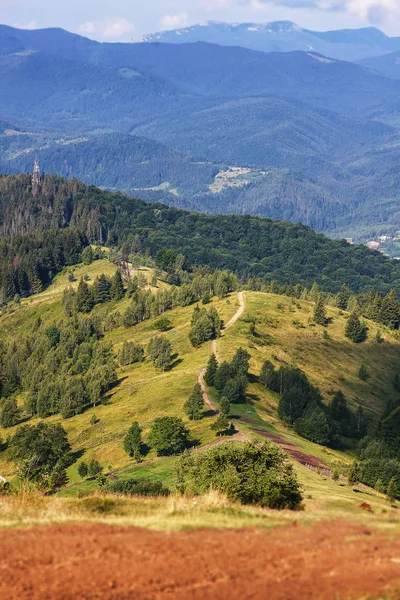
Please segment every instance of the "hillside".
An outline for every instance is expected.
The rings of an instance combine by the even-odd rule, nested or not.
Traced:
[[[308,51],[313,50],[327,56],[344,60],[354,61],[387,53],[400,48],[400,38],[390,38],[381,31],[373,27],[356,30],[341,30],[318,32],[304,29],[289,21],[281,21],[263,24],[259,23],[238,23],[232,24],[210,21],[202,24],[175,30],[159,32],[142,36],[133,41],[137,43],[145,42],[150,43],[158,42],[174,44],[200,42],[207,42],[227,46],[240,46],[266,52],[286,52],[298,50]]]
[[[304,226],[250,216],[214,216],[174,209],[161,204],[147,204],[142,201],[84,185],[75,180],[69,181],[53,176],[45,176],[41,187],[39,208],[36,197],[32,195],[31,180],[27,175],[0,177],[0,221],[5,236],[14,236],[2,239],[0,273],[1,286],[10,300],[16,292],[26,296],[39,277],[44,284],[65,265],[73,264],[74,259],[88,241],[92,243],[135,247],[135,235],[140,241],[140,248],[154,257],[168,250],[183,254],[189,267],[201,266],[232,271],[244,280],[255,276],[266,282],[276,281],[280,284],[300,284],[310,288],[316,280],[323,291],[337,293],[344,282],[355,292],[369,292],[372,286],[379,292],[386,293],[392,288],[400,291],[400,264],[362,246],[353,246],[344,241],[331,240]],[[64,249],[62,261],[59,255],[60,247]],[[25,235],[24,239],[17,239],[16,234]],[[15,263],[15,254],[21,259]]]
[[[153,420],[160,415],[182,417],[190,430],[190,436],[200,448],[216,443],[215,433],[209,428],[216,419],[214,411],[206,411],[200,421],[189,421],[183,412],[183,406],[209,357],[211,349],[216,352],[219,361],[231,360],[238,348],[245,348],[251,356],[247,403],[231,404],[231,418],[239,431],[238,439],[269,437],[288,448],[290,456],[297,456],[296,471],[308,494],[317,497],[319,505],[309,498],[305,506],[318,518],[334,507],[336,515],[350,515],[364,499],[380,507],[383,501],[378,494],[373,497],[361,490],[356,498],[348,487],[341,488],[305,467],[305,463],[320,464],[325,469],[347,469],[354,451],[352,442],[346,450],[328,449],[301,438],[278,417],[278,397],[259,383],[259,376],[264,360],[271,360],[278,365],[296,365],[304,371],[312,383],[320,389],[325,405],[329,405],[335,392],[341,388],[352,410],[361,405],[368,416],[369,430],[371,435],[388,402],[398,400],[391,383],[398,370],[399,342],[396,335],[385,329],[383,333],[385,341],[380,345],[374,340],[378,326],[370,321],[368,342],[357,346],[343,336],[348,315],[333,308],[327,311],[333,322],[329,327],[329,339],[325,339],[322,328],[307,325],[315,304],[306,300],[296,301],[278,295],[247,291],[243,294],[244,310],[239,310],[239,300],[236,292],[222,298],[213,297],[211,306],[217,309],[226,326],[221,339],[194,349],[188,338],[194,305],[165,311],[171,326],[164,335],[171,343],[174,356],[173,367],[165,372],[155,369],[148,357],[143,362],[129,366],[118,366],[116,383],[98,405],[66,418],[56,415],[44,420],[48,423],[61,423],[67,432],[75,460],[68,470],[69,482],[62,495],[72,496],[95,489],[97,484],[92,478],[83,482],[76,469],[80,463],[96,457],[103,467],[124,481],[132,477],[141,479],[149,477],[170,487],[174,485],[174,458],[156,458],[153,448],[146,454],[144,463],[137,465],[123,449],[123,439],[132,421],[139,421],[146,443]],[[67,272],[59,275],[48,290],[3,311],[0,320],[3,345],[27,337],[41,323],[37,336],[66,317],[61,304],[64,290],[71,287],[77,288],[79,279],[85,274],[90,286],[102,272],[112,277],[117,268],[104,258],[89,265],[76,265],[71,269],[78,281],[71,284]],[[119,325],[117,314],[123,315],[130,304],[129,297],[96,306],[89,317],[103,321],[113,314],[118,321],[105,330],[100,343],[112,347],[112,354],[116,356],[125,342],[132,342],[147,347],[149,339],[156,334],[157,328],[155,316],[133,327]],[[143,267],[134,269],[133,274],[141,277],[152,294],[172,288],[161,279],[154,288],[153,270]],[[14,464],[8,461],[9,450],[0,453],[0,473],[10,479],[16,474]],[[357,374],[362,363],[369,371],[369,381],[361,381]],[[13,435],[16,427],[0,429],[2,440]],[[25,392],[17,396],[19,406],[23,407],[30,395]],[[214,406],[220,404],[214,389],[208,388]],[[253,321],[258,335],[249,336],[249,326]],[[39,422],[35,416],[28,421],[30,425]],[[328,498],[335,489],[335,500]]]
[[[392,52],[379,57],[369,57],[359,62],[361,65],[367,68],[375,71],[389,78],[396,79],[396,80],[400,78],[400,70],[399,63],[400,51],[397,50],[396,52]]]

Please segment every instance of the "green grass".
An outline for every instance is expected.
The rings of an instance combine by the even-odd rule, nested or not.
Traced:
[[[247,404],[232,407],[232,415],[241,418],[241,428],[253,435],[256,429],[278,434],[296,445],[304,452],[315,455],[331,467],[348,463],[353,458],[351,449],[345,453],[321,447],[301,438],[281,422],[277,415],[278,396],[266,390],[257,381],[264,360],[269,359],[276,364],[294,364],[304,370],[312,383],[320,388],[325,402],[329,403],[335,390],[342,389],[353,408],[360,404],[369,412],[372,427],[388,399],[395,396],[391,383],[398,368],[399,342],[391,332],[383,330],[384,344],[375,343],[376,326],[371,321],[368,341],[357,346],[345,338],[346,314],[340,315],[337,310],[327,309],[334,322],[328,327],[330,340],[323,339],[323,327],[308,327],[308,320],[313,310],[313,303],[300,301],[300,308],[293,306],[290,299],[269,294],[246,292],[246,312],[217,342],[217,352],[220,360],[230,360],[239,347],[245,347],[251,354],[251,377]],[[63,423],[74,451],[82,455],[68,471],[70,483],[61,493],[64,501],[96,490],[97,482],[81,481],[77,472],[79,461],[97,457],[107,473],[110,469],[122,479],[147,477],[162,482],[173,490],[175,458],[158,459],[152,450],[139,466],[123,451],[123,438],[132,421],[137,420],[143,428],[145,442],[154,417],[167,415],[183,417],[191,432],[191,437],[203,446],[216,440],[215,433],[209,429],[214,417],[207,417],[197,422],[188,422],[183,413],[183,406],[210,354],[210,344],[194,350],[188,339],[193,306],[167,312],[173,328],[166,333],[177,356],[176,366],[167,373],[158,372],[150,362],[118,369],[119,381],[105,403],[71,419],[63,420],[58,416],[48,420]],[[374,492],[365,490],[355,493],[350,486],[340,485],[296,464],[296,471],[304,488],[305,510],[302,517],[306,519],[348,517],[371,519],[391,525],[392,516],[385,499]],[[21,308],[0,316],[1,333],[5,337],[27,332],[38,315],[48,323],[63,318],[60,300],[64,289],[70,285],[67,271],[57,277],[52,287],[33,298],[22,302]],[[112,343],[116,354],[125,340],[146,345],[155,332],[153,320],[128,329],[121,327],[105,335],[104,343]],[[77,278],[88,273],[91,282],[101,272],[112,274],[116,267],[104,259],[89,266],[79,266],[74,270]],[[226,323],[238,309],[237,294],[225,299],[214,299],[213,303]],[[13,477],[13,464],[0,454],[0,475]],[[258,340],[265,340],[263,345],[249,338],[249,317],[255,317]],[[244,509],[245,513],[231,519],[231,524],[260,519]],[[373,515],[365,516],[359,507],[363,500],[377,507]],[[363,382],[357,377],[361,363],[365,364],[370,374],[369,381]],[[125,299],[118,303],[111,303],[108,308],[123,313],[130,300]],[[160,500],[159,509],[163,517],[143,521],[160,524],[165,515],[164,500]],[[218,507],[222,523],[227,522],[229,511]],[[202,523],[215,522],[208,512]],[[144,268],[145,277],[150,281],[153,272]],[[93,425],[89,422],[95,412],[99,422]],[[0,430],[3,439],[14,430]],[[216,390],[210,390],[211,397],[218,403]],[[139,523],[143,517],[132,516],[132,522]],[[294,320],[303,323],[305,328],[295,327]],[[105,311],[105,306],[96,308],[95,312]],[[187,505],[182,523],[186,523]],[[168,285],[159,281],[158,286]],[[193,523],[199,522],[194,515]]]

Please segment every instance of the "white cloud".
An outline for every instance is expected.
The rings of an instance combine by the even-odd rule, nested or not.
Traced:
[[[118,41],[126,38],[133,33],[135,27],[133,22],[125,18],[114,18],[114,19],[98,21],[89,21],[82,24],[78,29],[80,34],[92,36],[110,41]]]
[[[35,20],[31,20],[31,21],[24,23],[14,23],[13,27],[20,29],[34,30],[39,28],[39,25],[37,21]]]
[[[166,30],[173,29],[178,29],[186,26],[188,19],[188,14],[184,12],[179,14],[173,15],[164,15],[160,22],[161,27]]]
[[[259,8],[268,4],[293,9],[317,9],[323,11],[334,12],[341,12],[371,22],[381,22],[386,21],[394,17],[400,17],[400,0],[238,0],[239,3],[251,5],[254,8]]]
[[[83,24],[79,27],[79,32],[83,34],[89,35],[95,33],[96,33],[96,26],[94,22],[93,22],[90,21]]]
[[[118,18],[107,22],[104,28],[102,33],[103,37],[112,40],[119,40],[125,37],[129,34],[132,34],[134,30],[134,23],[125,18]]]

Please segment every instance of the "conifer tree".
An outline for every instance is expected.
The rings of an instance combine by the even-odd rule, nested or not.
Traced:
[[[76,309],[80,312],[85,313],[89,313],[92,309],[94,305],[93,297],[88,285],[83,279],[81,279],[78,286],[76,294]]]
[[[200,420],[202,415],[202,410],[204,406],[204,402],[202,390],[200,384],[196,384],[184,407],[185,412],[190,420]]]
[[[311,301],[317,302],[319,295],[320,295],[318,283],[314,282],[312,287],[309,293],[309,297]]]
[[[12,427],[17,424],[20,418],[20,411],[14,398],[10,398],[6,400],[6,401],[1,412],[0,417],[0,423],[2,427],[7,428]]]
[[[324,326],[327,324],[327,319],[323,296],[319,294],[314,310],[313,319],[315,323]]]
[[[348,287],[348,286],[344,284],[339,292],[336,297],[336,303],[338,308],[342,310],[346,310],[351,295],[351,291]]]
[[[125,291],[124,288],[123,282],[120,270],[117,270],[117,271],[112,279],[111,285],[110,292],[111,299],[116,300],[121,300],[124,296]]]
[[[224,396],[223,396],[220,401],[220,411],[222,415],[229,416],[231,405],[230,400]]]
[[[385,325],[394,329],[398,329],[400,322],[400,309],[396,293],[393,289],[388,295],[383,298],[379,314],[379,321]]]
[[[210,356],[210,357],[204,377],[204,379],[207,385],[211,387],[214,386],[214,382],[216,373],[218,369],[218,362],[214,353]]]
[[[355,343],[360,343],[366,340],[367,336],[367,329],[364,323],[361,322],[357,313],[352,313],[347,321],[345,331],[345,336]]]
[[[126,452],[137,461],[140,461],[142,456],[142,431],[140,427],[138,422],[134,422],[129,429],[124,439],[123,445]]]
[[[386,492],[386,493],[388,500],[391,504],[397,499],[400,497],[400,489],[396,479],[393,477],[389,482]]]

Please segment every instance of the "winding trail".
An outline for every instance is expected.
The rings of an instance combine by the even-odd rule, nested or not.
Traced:
[[[204,401],[211,411],[217,414],[220,412],[212,401],[208,393],[204,377],[207,368],[203,367],[197,380],[201,387]],[[243,291],[238,293],[239,307],[234,315],[224,327],[223,331],[225,331],[234,325],[242,315],[244,313],[246,306],[245,299],[245,295]],[[231,439],[230,441],[247,441],[251,439],[249,435],[243,431],[235,424],[237,432]],[[214,354],[218,359],[217,348],[217,339],[211,340],[211,354]]]

